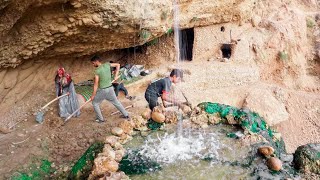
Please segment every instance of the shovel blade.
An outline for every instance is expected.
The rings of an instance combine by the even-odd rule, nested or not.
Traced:
[[[36,121],[41,124],[42,122],[43,124],[43,120],[44,112],[38,112],[36,116]]]

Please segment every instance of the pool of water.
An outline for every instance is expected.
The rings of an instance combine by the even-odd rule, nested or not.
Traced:
[[[131,166],[137,166],[140,162],[143,163],[147,162],[147,166],[149,165],[146,173],[130,173],[126,172],[131,179],[206,179],[248,179],[250,177],[251,170],[240,165],[247,157],[251,149],[250,147],[241,145],[239,140],[227,137],[226,134],[230,132],[239,131],[232,126],[223,125],[211,126],[207,129],[181,129],[177,131],[176,127],[169,128],[164,131],[155,131],[151,133],[146,137],[137,136],[132,141],[126,144],[127,154],[126,160],[137,163]]]

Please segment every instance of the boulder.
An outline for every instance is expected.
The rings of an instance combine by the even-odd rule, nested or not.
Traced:
[[[282,163],[281,160],[275,157],[272,157],[267,160],[267,165],[269,169],[276,171],[280,171],[282,167]]]
[[[318,144],[309,144],[301,146],[298,147],[294,154],[293,162],[296,169],[306,172],[312,172],[318,174],[320,174],[320,143],[316,143]]]
[[[270,91],[261,89],[253,89],[249,94],[245,100],[244,107],[249,109],[259,114],[264,118],[268,125],[273,126],[280,123],[281,122],[288,120],[289,116],[289,115],[284,104],[276,99]]]

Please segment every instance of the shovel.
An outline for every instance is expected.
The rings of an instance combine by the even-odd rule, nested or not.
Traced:
[[[43,121],[44,112],[41,111],[43,110],[51,104],[57,100],[65,96],[69,95],[69,93],[66,94],[62,95],[58,97],[57,97],[51,101],[41,108],[37,114],[36,115],[36,120],[38,123],[42,123]]]
[[[88,100],[76,110],[70,115],[65,119],[64,123],[65,123],[75,114],[82,108],[92,100],[90,99]]]

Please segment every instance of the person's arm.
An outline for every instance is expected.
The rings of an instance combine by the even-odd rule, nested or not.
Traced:
[[[120,68],[120,64],[118,63],[110,63],[111,68],[112,67],[115,67],[116,68],[114,76],[114,81],[116,81],[119,77],[118,78]]]
[[[182,105],[184,105],[182,104],[184,103],[179,100],[173,97],[174,98],[169,98],[169,92],[163,91],[163,92],[161,96],[162,100],[173,103],[175,105],[176,105],[180,107]]]
[[[98,88],[99,80],[99,76],[97,75],[95,75],[94,82],[94,86],[92,95],[90,99],[93,100],[94,99]]]

